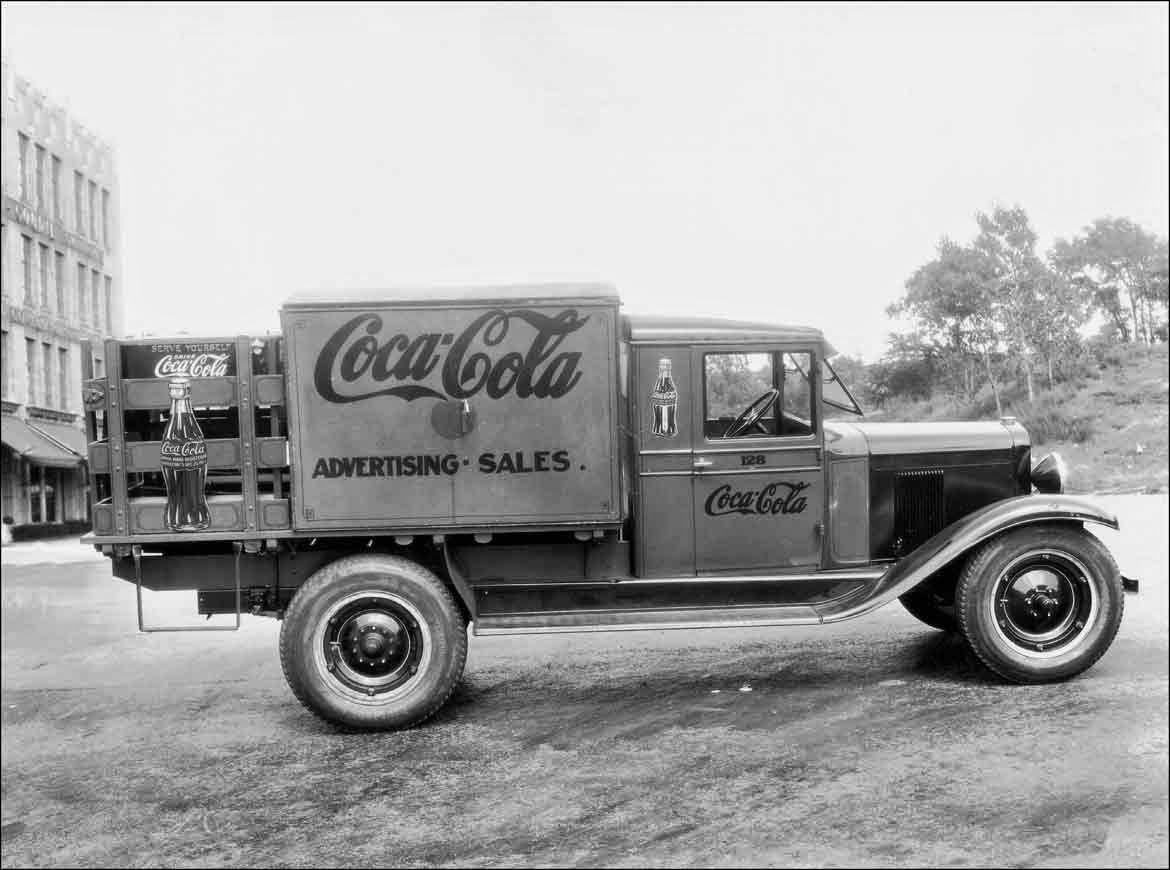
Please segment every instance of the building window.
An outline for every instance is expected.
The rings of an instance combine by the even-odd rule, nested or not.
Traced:
[[[11,348],[10,343],[11,337],[9,331],[0,331],[0,366],[0,395],[6,396],[9,394],[10,380],[10,361]]]
[[[92,298],[92,321],[95,328],[100,328],[103,321],[101,310],[101,274],[96,270],[92,270],[91,276],[92,278],[91,288]]]
[[[102,193],[102,238],[105,249],[111,250],[109,216],[110,208],[110,195],[109,191],[103,188]]]
[[[69,365],[69,352],[67,348],[58,348],[58,368],[60,408],[66,411],[70,410],[72,396],[69,389],[71,376]]]
[[[94,357],[93,364],[94,366],[93,370],[95,378],[99,378],[104,376],[104,364],[102,358],[98,357]]]
[[[26,202],[31,202],[33,198],[31,189],[30,145],[30,139],[22,133],[18,133],[18,147],[19,197]]]
[[[48,246],[43,244],[38,244],[39,252],[39,276],[40,304],[43,309],[49,309],[50,289],[50,276],[52,260],[52,254]]]
[[[21,271],[23,283],[25,305],[31,306],[35,303],[34,266],[34,244],[32,238],[22,235],[21,261]]]
[[[32,465],[30,473],[30,483],[28,490],[30,523],[42,523],[41,500],[40,496],[44,478],[44,466]]]
[[[74,170],[74,188],[75,230],[80,234],[84,234],[85,228],[84,191],[84,178],[80,172]]]
[[[62,163],[59,157],[53,154],[52,159],[51,180],[52,202],[52,218],[59,223],[63,222],[62,208],[63,209],[61,185]]]
[[[47,187],[47,151],[39,144],[35,146],[36,162],[35,169],[36,173],[35,188],[37,209],[43,212],[48,210]]]
[[[77,317],[79,322],[83,324],[87,322],[87,295],[86,280],[88,271],[84,264],[79,263],[77,267]]]
[[[107,333],[113,334],[112,313],[113,308],[112,303],[112,277],[107,275],[105,278],[105,299],[106,329]]]
[[[53,389],[54,385],[52,368],[53,366],[53,347],[48,343],[42,343],[42,392],[43,406],[50,408],[54,406],[54,402]]]
[[[35,339],[25,338],[26,352],[27,403],[32,406],[36,404],[38,374],[37,376],[37,352]]]
[[[56,295],[57,313],[60,318],[67,319],[66,287],[65,289],[66,271],[65,255],[59,251],[54,251],[55,261],[54,275],[56,287]]]
[[[95,182],[91,180],[88,183],[88,194],[89,238],[97,240],[97,235],[98,210],[97,197],[97,186]]]

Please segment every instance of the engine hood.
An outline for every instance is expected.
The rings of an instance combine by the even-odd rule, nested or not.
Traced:
[[[939,422],[901,423],[849,422],[838,420],[825,421],[826,449],[838,455],[883,455],[945,452],[1009,450],[1029,444],[1027,432],[1013,417],[993,422]]]

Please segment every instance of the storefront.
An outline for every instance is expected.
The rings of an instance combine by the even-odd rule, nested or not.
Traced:
[[[87,520],[86,476],[84,462],[84,434],[79,430],[66,424],[44,421],[28,421],[6,414],[1,418],[3,450],[0,458],[3,522],[13,529],[28,525],[60,525],[62,533],[73,531]]]

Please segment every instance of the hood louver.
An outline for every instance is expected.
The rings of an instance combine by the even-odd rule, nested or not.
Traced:
[[[946,524],[946,510],[943,471],[939,470],[902,471],[895,476],[894,498],[895,520],[893,546],[893,555],[902,556],[912,552],[922,543],[944,528]]]

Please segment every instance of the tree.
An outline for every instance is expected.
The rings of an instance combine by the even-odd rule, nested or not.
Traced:
[[[1096,220],[1071,241],[1057,240],[1050,254],[1050,262],[1073,286],[1081,289],[1090,299],[1093,306],[1115,323],[1124,341],[1150,342],[1165,329],[1168,311],[1164,275],[1168,240],[1151,235],[1129,219],[1105,217]]]
[[[926,340],[917,331],[906,334],[889,334],[889,348],[882,359],[868,367],[868,397],[875,405],[884,405],[887,399],[894,396],[903,396],[919,399],[929,398],[942,373],[945,350],[938,345]]]
[[[999,374],[996,370],[994,356],[1000,337],[996,316],[995,294],[998,286],[995,262],[984,252],[943,238],[939,243],[937,258],[918,269],[906,283],[906,295],[887,310],[892,316],[909,315],[919,324],[922,337],[941,346],[947,356],[961,362],[967,386],[974,388],[974,366],[980,363],[994,396],[998,413],[1002,414]]]

